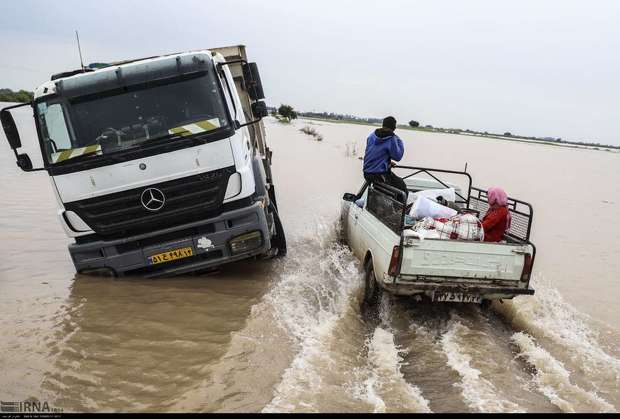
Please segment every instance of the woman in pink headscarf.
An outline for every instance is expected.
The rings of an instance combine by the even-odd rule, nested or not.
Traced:
[[[511,218],[510,213],[507,207],[507,195],[505,191],[498,187],[490,187],[487,192],[489,208],[482,220],[482,223],[484,231],[484,241],[489,242],[497,242],[501,241],[505,232],[510,228],[511,222]]]

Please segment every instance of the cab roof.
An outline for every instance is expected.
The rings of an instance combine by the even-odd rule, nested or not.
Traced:
[[[34,92],[34,99],[57,94],[66,97],[74,97],[92,94],[99,92],[123,87],[129,85],[203,71],[208,71],[213,55],[209,50],[196,51],[114,62],[102,68],[71,71],[54,75],[51,80],[44,83],[37,87]]]

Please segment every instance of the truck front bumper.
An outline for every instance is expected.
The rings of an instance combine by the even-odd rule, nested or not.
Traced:
[[[77,271],[82,272],[106,270],[116,275],[127,274],[143,275],[148,277],[177,275],[210,268],[227,263],[267,253],[271,247],[271,235],[270,226],[274,223],[267,221],[267,215],[261,202],[257,202],[248,207],[225,212],[214,218],[170,228],[164,228],[145,234],[113,240],[98,240],[81,244],[69,244],[69,251]],[[192,248],[192,256],[182,258],[162,263],[153,263],[152,256],[176,250]],[[253,232],[259,232],[261,239],[256,239],[246,248],[234,249],[230,244],[233,239]]]

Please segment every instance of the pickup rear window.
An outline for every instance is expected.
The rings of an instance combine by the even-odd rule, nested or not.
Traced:
[[[402,228],[403,212],[403,204],[394,198],[389,190],[385,190],[378,185],[370,185],[368,195],[367,210],[375,216],[380,221],[397,234],[399,234]]]

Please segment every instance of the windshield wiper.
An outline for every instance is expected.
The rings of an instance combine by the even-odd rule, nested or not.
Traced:
[[[124,152],[127,151],[134,151],[140,149],[148,148],[152,146],[156,146],[166,144],[166,140],[184,138],[178,134],[168,134],[163,136],[150,139],[145,139],[134,145],[128,147],[124,147],[123,149],[118,151]]]
[[[101,156],[103,159],[111,161],[122,161],[122,157],[125,153],[152,147],[175,147],[179,145],[179,141],[190,141],[196,144],[203,142],[203,138],[220,130],[218,129],[210,131],[183,135],[179,134],[170,134],[142,141],[134,146],[126,147],[104,154],[99,150],[93,151],[58,162],[52,164],[55,166],[63,166],[69,164],[78,163],[90,160],[95,156]]]
[[[130,147],[124,148],[123,151],[127,151],[131,150],[142,149],[151,147],[168,146],[174,146],[178,144],[174,141],[185,140],[194,142],[202,140],[200,136],[204,136],[215,132],[218,130],[212,130],[212,131],[187,134],[184,135],[180,134],[168,134],[163,136],[145,140],[140,142],[140,143]]]

